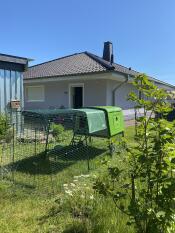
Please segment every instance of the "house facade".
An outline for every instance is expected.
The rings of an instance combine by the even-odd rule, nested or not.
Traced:
[[[127,97],[130,92],[136,90],[132,84],[133,77],[139,73],[129,68],[114,63],[114,58],[112,46],[111,42],[105,42],[102,58],[88,52],[80,53],[57,59],[30,67],[27,72],[24,73],[24,105],[25,109],[42,109],[65,108],[79,108],[89,106],[102,106],[109,105],[121,107],[124,111],[125,115],[133,113],[134,104],[128,101]],[[150,78],[156,85],[169,91],[175,90],[174,86],[150,77]]]

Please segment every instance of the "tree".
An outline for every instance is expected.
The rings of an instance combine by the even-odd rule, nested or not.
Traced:
[[[114,164],[107,163],[107,178],[104,180],[100,178],[95,182],[94,187],[99,193],[112,198],[117,208],[119,209],[129,217],[128,225],[134,224],[137,233],[156,233],[167,232],[172,225],[175,214],[175,175],[175,122],[169,122],[166,120],[166,116],[171,109],[170,105],[167,101],[167,95],[165,90],[159,88],[149,81],[146,75],[143,74],[135,77],[133,84],[141,95],[138,96],[137,94],[133,92],[129,94],[129,99],[135,103],[138,111],[143,110],[143,115],[137,119],[136,127],[137,127],[134,143],[130,144],[125,140],[122,142],[123,150],[118,152],[118,156],[122,157],[126,166],[124,170]]]

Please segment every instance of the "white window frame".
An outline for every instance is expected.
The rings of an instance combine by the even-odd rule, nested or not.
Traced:
[[[26,89],[25,93],[26,91],[26,96],[25,94],[26,98],[26,102],[44,102],[45,100],[45,90],[44,85],[39,85],[35,86],[26,86],[25,91]],[[41,99],[36,100],[34,99],[30,99],[29,101],[28,96],[28,89],[31,88],[41,88],[42,90],[43,98]]]
[[[84,83],[70,83],[69,86],[69,108],[70,108],[74,107],[72,106],[72,102],[71,98],[72,98],[71,92],[71,88],[74,87],[82,87],[82,93],[83,91],[82,98],[82,104],[83,106],[81,107],[84,107],[84,93],[85,95],[84,88],[85,90],[84,85]]]

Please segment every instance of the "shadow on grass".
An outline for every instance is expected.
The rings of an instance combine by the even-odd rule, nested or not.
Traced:
[[[5,176],[3,179],[7,181],[12,183],[14,186],[14,187],[18,187],[23,188],[30,190],[36,189],[36,186],[34,185],[28,184],[21,181],[20,183],[20,181],[16,181],[14,178],[14,181],[11,177]]]
[[[41,153],[34,156],[29,157],[16,162],[12,164],[11,165],[15,171],[31,175],[44,175],[55,174],[60,172],[74,164],[78,163],[77,162],[90,160],[98,156],[106,151],[106,150],[88,146],[88,148],[82,145],[80,146],[67,146],[63,147],[61,146],[57,146],[52,150],[49,151],[47,157],[45,157],[45,153]],[[80,166],[84,166],[81,163]]]

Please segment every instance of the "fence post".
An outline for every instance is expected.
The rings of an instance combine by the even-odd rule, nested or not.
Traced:
[[[35,150],[34,153],[36,157],[37,151],[37,135],[36,137],[37,133],[36,135],[37,129],[35,127],[35,140],[34,138],[35,142]]]
[[[45,158],[46,158],[48,150],[48,143],[49,137],[50,123],[50,119],[47,126],[46,135],[47,133],[46,138],[45,152],[44,155],[45,153]]]
[[[85,138],[85,142],[86,146],[85,145],[87,155],[87,159],[88,171],[90,171],[90,161],[89,152],[88,141],[88,137],[86,134]]]
[[[2,146],[1,152],[2,150],[2,152],[0,160],[0,178],[3,179],[3,156],[4,150],[3,152],[4,148],[4,143]]]
[[[137,109],[135,107],[135,135],[136,137],[138,132],[137,131]]]
[[[14,183],[15,176],[14,178],[15,174],[14,168],[15,158],[15,123],[13,123],[13,131],[12,146],[12,180]]]

